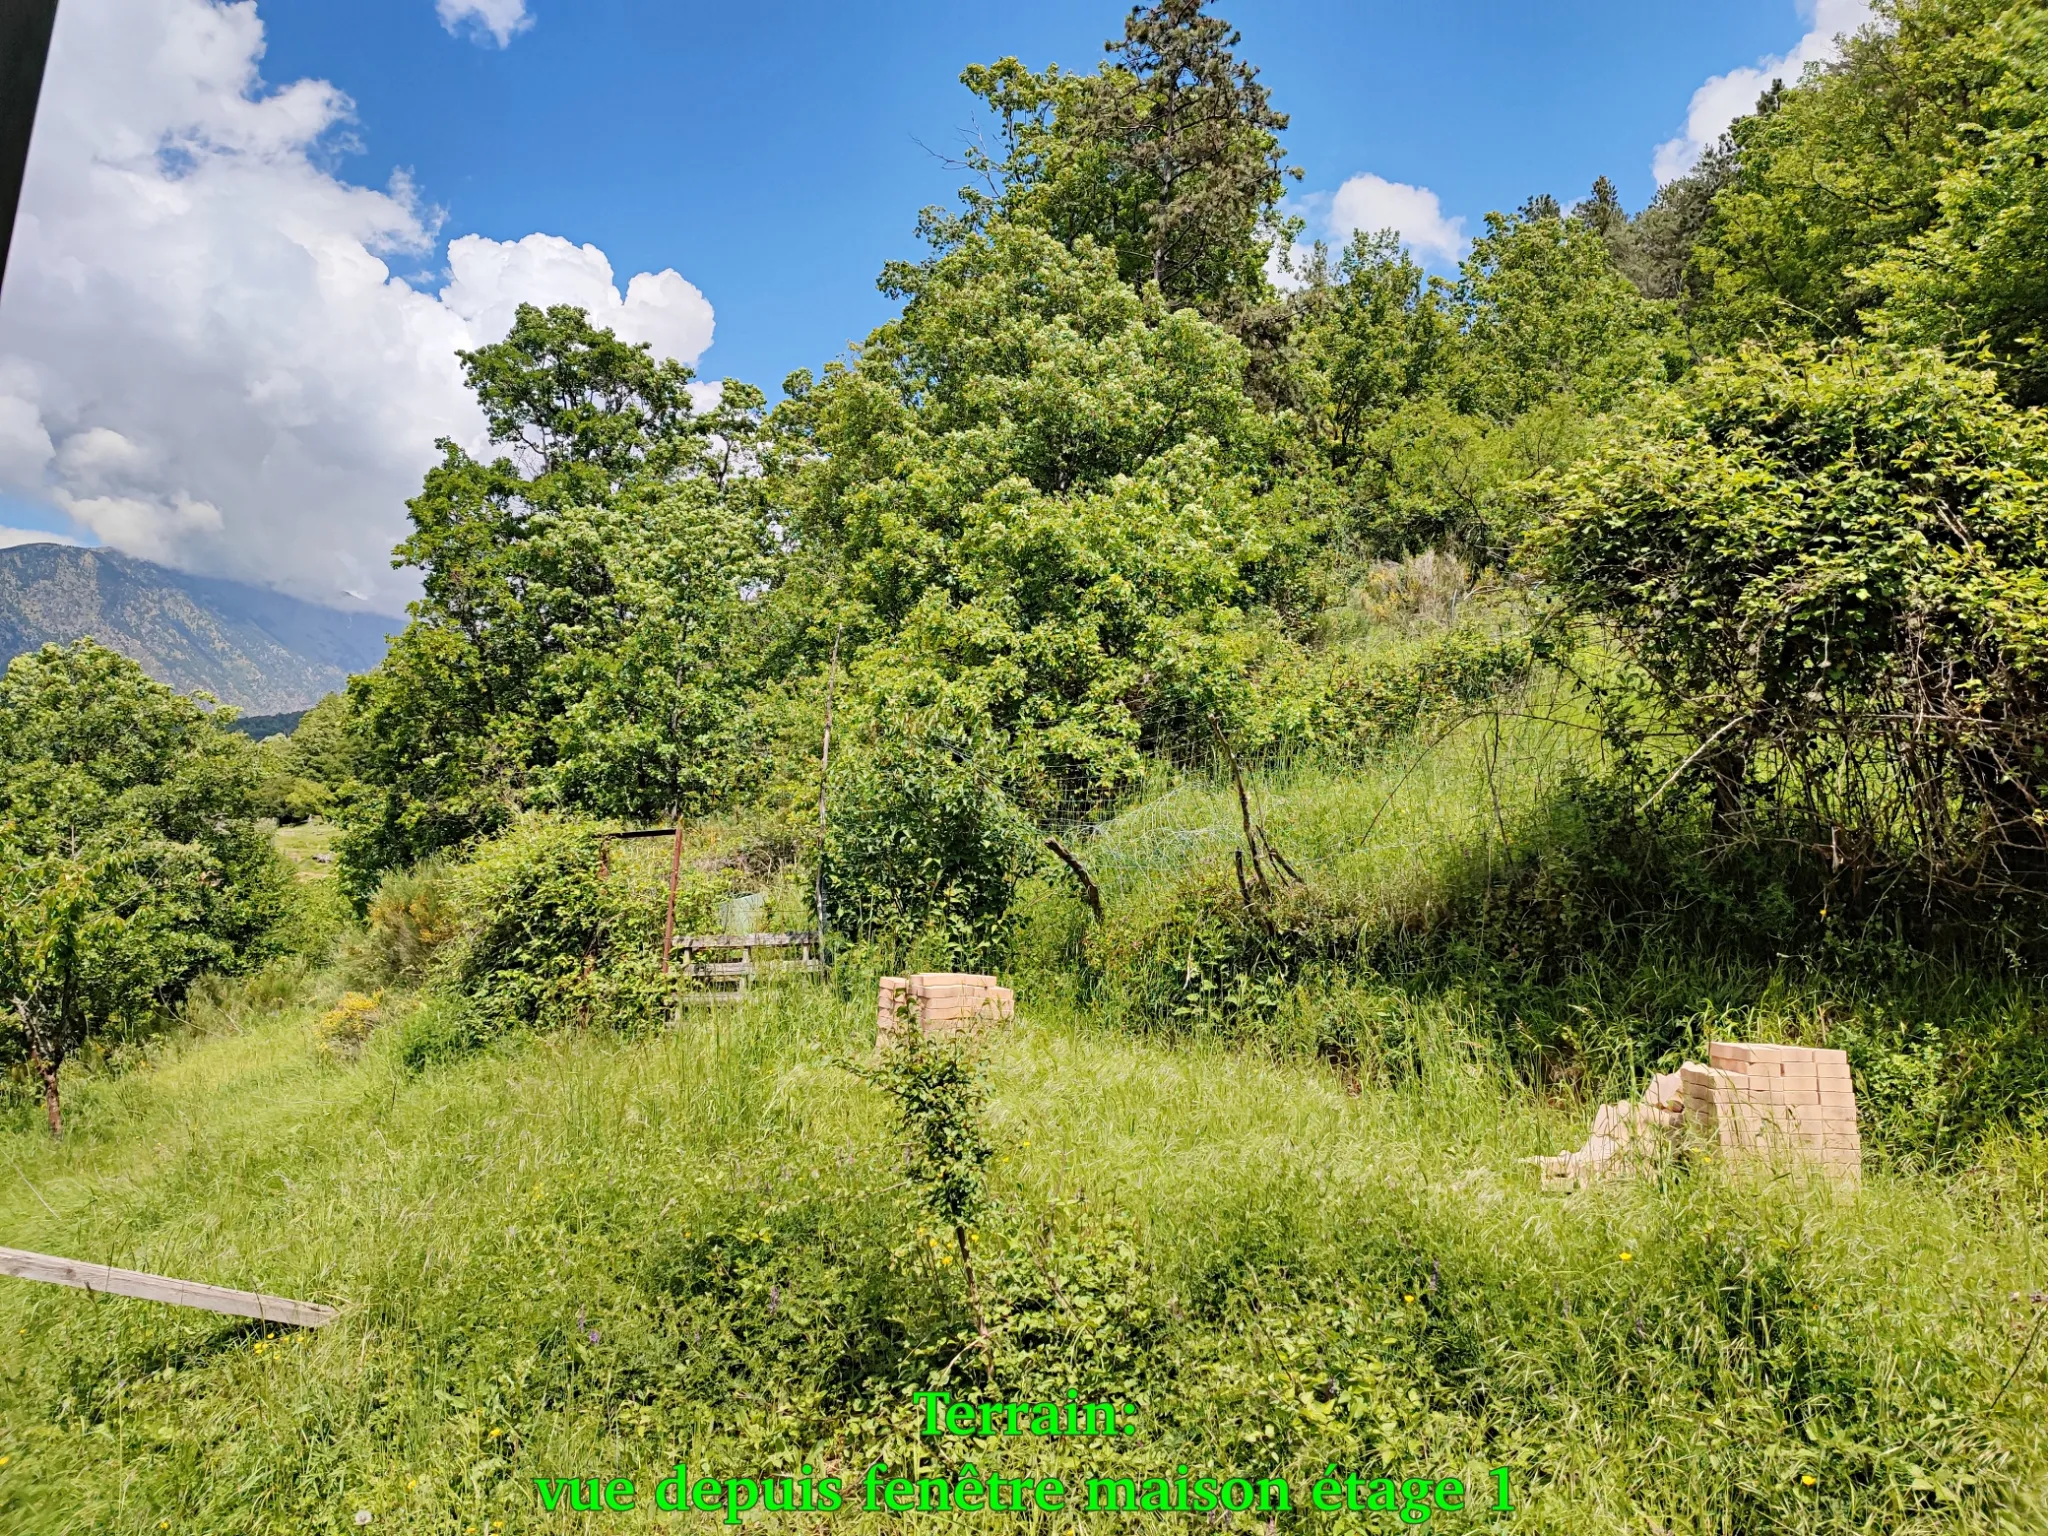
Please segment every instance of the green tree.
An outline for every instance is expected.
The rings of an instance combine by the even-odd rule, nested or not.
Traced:
[[[1802,82],[1778,82],[1732,131],[1733,179],[1715,195],[1712,220],[1691,261],[1706,295],[1694,315],[1706,334],[1724,348],[1748,339],[1792,336],[1825,339],[1862,333],[1860,315],[1882,296],[1864,272],[1885,253],[1928,229],[1938,217],[1943,176],[1962,132],[1979,119],[1984,97],[2004,74],[2006,49],[2000,20],[2011,0],[1877,0],[1878,23],[1847,39],[1839,62],[1813,68]]]
[[[1457,378],[1449,392],[1460,408],[1504,423],[1545,402],[1564,398],[1590,414],[1616,405],[1645,380],[1663,381],[1674,340],[1670,306],[1644,297],[1615,264],[1605,241],[1586,221],[1560,216],[1553,200],[1534,200],[1514,215],[1488,214],[1485,231],[1464,261],[1450,301],[1462,332]]]
[[[2048,404],[2048,106],[2048,19],[2035,7],[2019,7],[2003,15],[1990,29],[1999,48],[2000,79],[1982,94],[1971,122],[1958,131],[1948,170],[1936,189],[1938,211],[1930,227],[1850,276],[1884,295],[1874,313],[1865,316],[1882,335],[1905,344],[1933,344],[1991,359],[2014,397],[2028,405]]]
[[[290,737],[288,761],[294,772],[318,784],[330,792],[337,792],[359,776],[358,746],[346,691],[328,694],[304,713]]]
[[[361,784],[343,798],[342,874],[356,900],[366,899],[382,872],[504,827],[523,805],[552,805],[635,820],[695,810],[718,800],[742,769],[739,722],[751,658],[735,632],[774,575],[774,546],[750,469],[764,400],[758,390],[728,381],[715,408],[692,413],[689,370],[591,325],[582,310],[522,306],[506,340],[462,355],[467,376],[506,455],[485,464],[450,442],[409,507],[414,530],[396,556],[422,572],[423,594],[380,668],[350,684],[352,767]]]
[[[1646,298],[1675,302],[1682,317],[1690,314],[1700,301],[1704,287],[1694,262],[1694,252],[1712,221],[1717,196],[1735,175],[1736,155],[1732,141],[1725,137],[1706,150],[1691,170],[1660,187],[1650,204],[1631,217],[1621,206],[1617,190],[1606,176],[1597,179],[1589,197],[1574,207],[1571,216],[1600,235],[1615,265]]]
[[[110,650],[87,640],[14,659],[0,682],[0,992],[9,1016],[0,1022],[0,1051],[25,1055],[41,1076],[53,1135],[61,1130],[58,1075],[69,1056],[95,1035],[145,1030],[164,1019],[202,970],[235,970],[261,958],[290,901],[290,874],[253,821],[259,772],[254,745]]]
[[[808,609],[825,601],[843,618],[853,692],[880,712],[931,719],[939,730],[994,744],[1020,797],[1081,782],[1106,790],[1135,773],[1142,736],[1215,707],[1219,640],[1274,574],[1258,484],[1271,470],[1270,428],[1244,393],[1245,348],[1216,325],[1137,294],[1119,279],[1112,254],[1083,239],[1072,251],[1042,231],[1001,221],[929,265],[891,269],[905,312],[871,336],[852,367],[839,367],[777,413],[780,464],[772,494],[788,509],[807,573],[784,590]]]
[[[920,939],[941,943],[952,965],[975,966],[991,962],[1007,937],[1005,925],[1017,885],[1036,861],[1038,845],[1032,829],[969,745],[903,730],[886,717],[858,736],[834,769],[830,836],[824,853],[832,919],[839,929],[858,938],[879,938],[906,949]]]
[[[1030,73],[1013,58],[969,68],[961,78],[1001,119],[1001,159],[980,155],[971,160],[997,187],[993,194],[969,192],[965,221],[933,220],[934,229],[953,237],[1001,218],[1045,229],[1070,247],[1085,238],[1115,253],[1118,272],[1134,288],[1153,283],[1169,304],[1191,304],[1213,318],[1235,317],[1269,297],[1263,267],[1280,224],[1277,211],[1287,175],[1278,136],[1288,126],[1252,67],[1235,56],[1241,37],[1222,19],[1206,14],[1206,0],[1159,0],[1130,12],[1122,39],[1105,45],[1110,57],[1096,74]]]
[[[1757,829],[1812,842],[1836,870],[1908,869],[1947,888],[2019,883],[2039,893],[2048,865],[2048,580],[2048,425],[2002,398],[1991,375],[1961,369],[1933,354],[1845,344],[1781,356],[1758,350],[1711,363],[1637,417],[1615,425],[1603,447],[1564,478],[1554,514],[1533,545],[1569,610],[1596,620],[1619,642],[1665,714],[1696,743],[1685,769],[1711,786],[1724,833]]]
[[[701,448],[704,428],[694,415],[688,389],[694,373],[675,359],[654,359],[648,344],[622,342],[609,330],[591,325],[586,312],[573,306],[520,306],[504,340],[459,355],[468,384],[483,407],[493,443],[513,447],[515,460],[527,474],[522,495],[535,504],[598,500],[644,470],[668,471]],[[415,536],[419,555],[430,555],[448,530],[422,528]]]
[[[1459,338],[1457,323],[1448,310],[1442,285],[1431,283],[1393,230],[1356,234],[1339,257],[1334,273],[1314,264],[1302,312],[1302,344],[1317,384],[1313,413],[1319,435],[1333,464],[1342,471],[1359,457],[1365,436],[1401,406],[1439,391]]]
[[[1618,268],[1601,229],[1623,217],[1611,198],[1566,220],[1551,199],[1535,199],[1515,216],[1492,215],[1453,285],[1428,279],[1391,231],[1356,237],[1331,272],[1320,254],[1309,263],[1298,339],[1310,419],[1336,477],[1351,528],[1376,555],[1395,556],[1444,547],[1482,568],[1505,560],[1524,510],[1523,486],[1542,470],[1563,468],[1582,447],[1591,417],[1625,399],[1644,379],[1663,379],[1675,364],[1670,305],[1647,300]]]

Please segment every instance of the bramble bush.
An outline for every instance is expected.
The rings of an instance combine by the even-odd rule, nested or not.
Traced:
[[[446,872],[446,906],[454,931],[435,945],[425,970],[430,997],[408,1027],[404,1054],[413,1064],[454,1054],[513,1031],[593,1024],[626,1029],[656,1020],[673,988],[660,974],[660,944],[666,900],[665,885],[647,867],[623,860],[606,869],[598,827],[585,821],[537,812],[520,817],[506,833],[481,844]],[[686,933],[709,923],[721,886],[693,870],[678,888],[677,931]],[[403,939],[410,918],[399,911],[405,881],[394,884],[392,928]]]
[[[1710,788],[1723,841],[1789,842],[1825,862],[1836,905],[1868,903],[1891,887],[1968,902],[2004,890],[2043,895],[2048,875],[2048,473],[2048,426],[2000,396],[1995,379],[1927,353],[1851,343],[1781,355],[1758,350],[1704,364],[1685,385],[1660,397],[1558,484],[1552,518],[1531,549],[1571,611],[1615,639],[1657,709],[1689,735],[1679,775]]]

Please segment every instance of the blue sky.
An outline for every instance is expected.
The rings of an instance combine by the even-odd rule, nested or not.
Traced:
[[[885,260],[916,255],[917,210],[953,198],[976,105],[956,81],[963,66],[1008,55],[1091,70],[1125,15],[1117,4],[788,3],[750,7],[663,0],[62,0],[0,311],[0,544],[54,536],[102,544],[198,573],[258,582],[325,603],[397,612],[418,587],[389,557],[438,438],[489,449],[453,354],[501,336],[517,301],[582,303],[601,322],[700,369],[764,386],[838,355],[889,313],[874,281]],[[1569,202],[1607,173],[1636,208],[1780,74],[1791,77],[1870,15],[1866,0],[1441,0],[1430,6],[1362,0],[1223,0],[1281,110],[1312,236],[1397,226],[1430,265],[1449,267],[1485,214],[1546,190]]]
[[[717,339],[702,368],[773,387],[794,366],[816,366],[887,315],[873,281],[883,261],[913,253],[916,209],[951,197],[962,178],[929,152],[956,153],[977,105],[956,82],[964,64],[1014,54],[1029,64],[1092,68],[1124,16],[1117,4],[1055,0],[1031,4],[705,4],[692,0],[531,0],[531,26],[502,49],[449,35],[423,0],[266,0],[270,79],[323,76],[354,96],[360,152],[340,164],[351,178],[380,183],[393,167],[408,167],[423,195],[447,210],[447,227],[511,240],[539,228],[602,248],[621,272],[674,267],[703,290],[717,311]],[[1292,125],[1286,139],[1307,191],[1329,192],[1358,172],[1429,188],[1468,225],[1541,189],[1572,198],[1605,172],[1634,207],[1653,194],[1652,149],[1681,129],[1690,97],[1707,77],[1791,49],[1808,27],[1789,0],[1439,1],[1431,6],[1360,0],[1239,0],[1221,5]]]

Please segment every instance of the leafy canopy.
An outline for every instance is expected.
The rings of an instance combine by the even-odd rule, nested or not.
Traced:
[[[1896,341],[1938,346],[1983,357],[1996,367],[2008,392],[2024,405],[2048,405],[2048,105],[2048,15],[2024,6],[2002,15],[1982,36],[1997,43],[2000,78],[1980,95],[1971,123],[1960,126],[1936,191],[1937,212],[1925,229],[1851,276],[1883,293],[1882,302],[1866,317],[1876,331]]]
[[[1235,56],[1240,34],[1206,11],[1206,0],[1161,0],[1130,12],[1123,38],[1104,45],[1110,57],[1094,75],[1029,72],[1014,58],[968,68],[961,81],[1000,118],[1000,157],[976,152],[968,163],[989,178],[993,193],[968,189],[963,217],[927,214],[927,227],[946,245],[1002,220],[1042,229],[1070,248],[1084,239],[1113,254],[1120,279],[1137,289],[1150,283],[1169,303],[1193,305],[1214,319],[1236,316],[1268,297],[1264,263],[1280,224],[1277,212],[1286,177],[1279,135],[1287,126],[1253,68]]]
[[[774,486],[801,538],[801,559],[831,573],[849,651],[858,712],[930,713],[943,729],[1008,751],[1010,784],[1081,779],[1105,789],[1136,772],[1143,733],[1200,702],[1214,639],[1253,596],[1273,542],[1257,510],[1269,440],[1243,386],[1245,348],[1213,323],[1138,295],[1120,280],[1110,254],[1084,239],[1075,250],[1031,227],[999,221],[930,265],[891,272],[907,300],[902,318],[875,331],[851,368],[837,368],[777,414],[791,471]],[[792,581],[791,600],[809,601],[810,585]]]
[[[186,698],[147,678],[136,664],[88,639],[13,659],[0,681],[0,1007],[0,1056],[26,1057],[42,1075],[52,1132],[59,1130],[58,1073],[71,1055],[96,1035],[139,1032],[160,1023],[201,971],[238,969],[260,958],[290,903],[289,874],[252,817],[259,776],[256,747]]]
[[[409,508],[414,528],[396,558],[422,571],[423,595],[379,670],[351,684],[362,789],[345,811],[344,873],[360,902],[384,871],[505,826],[522,806],[556,806],[635,820],[691,812],[719,802],[748,770],[742,746],[750,653],[735,640],[771,571],[769,530],[744,465],[759,434],[760,392],[728,381],[716,409],[691,413],[688,370],[591,325],[582,310],[521,308],[506,340],[462,355],[469,380],[507,457],[480,463],[450,441]]]

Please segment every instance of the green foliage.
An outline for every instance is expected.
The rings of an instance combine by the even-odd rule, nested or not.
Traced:
[[[1447,626],[1404,644],[1376,636],[1377,644],[1334,647],[1305,654],[1290,647],[1246,663],[1252,690],[1227,716],[1232,742],[1239,750],[1259,758],[1361,764],[1419,732],[1438,731],[1495,706],[1529,680],[1536,663],[1529,638],[1511,629],[1503,634],[1486,615],[1476,622]]]
[[[1462,408],[1504,423],[1543,403],[1566,399],[1590,414],[1622,402],[1645,381],[1665,379],[1671,331],[1669,306],[1645,298],[1615,265],[1604,240],[1583,220],[1561,217],[1547,199],[1514,215],[1488,214],[1486,232],[1475,241],[1450,299],[1462,333],[1452,394]]]
[[[359,776],[358,751],[348,693],[340,692],[325,696],[302,715],[290,736],[287,762],[292,771],[334,793]]]
[[[335,800],[327,786],[298,772],[296,759],[287,737],[272,737],[257,743],[258,779],[253,803],[258,815],[284,825],[299,825],[328,813]]]
[[[2037,9],[2020,5],[2004,13],[1978,37],[1997,50],[1998,80],[1979,94],[1969,122],[1958,127],[1937,189],[1938,213],[1908,242],[1894,245],[1866,269],[1850,274],[1883,292],[1882,304],[1868,318],[1880,335],[1909,344],[1937,345],[1994,362],[2009,394],[2024,405],[2048,404],[2048,352],[2044,352],[2044,327],[2048,327],[2048,144],[2048,24]]]
[[[687,387],[694,375],[675,359],[655,359],[646,344],[630,344],[589,323],[586,312],[573,306],[520,306],[503,341],[459,354],[468,384],[483,407],[493,443],[512,446],[534,478],[536,500],[556,504],[597,501],[646,466],[668,466],[694,452],[701,429],[694,419]],[[417,541],[431,547],[441,530],[422,529]]]
[[[1311,261],[1299,342],[1309,357],[1308,376],[1318,388],[1309,410],[1333,465],[1341,470],[1368,451],[1364,439],[1372,429],[1404,404],[1439,390],[1460,335],[1442,286],[1431,284],[1393,230],[1356,234],[1332,271]]]
[[[1142,737],[1178,716],[1198,718],[1221,681],[1217,640],[1272,574],[1262,563],[1274,550],[1253,477],[1264,456],[1260,422],[1242,388],[1244,348],[1192,312],[1167,313],[1121,284],[1108,254],[1085,242],[1073,252],[1041,232],[1003,223],[926,267],[895,272],[909,299],[902,318],[875,332],[853,369],[836,370],[776,414],[789,466],[775,493],[793,507],[811,579],[791,579],[782,595],[809,608],[823,584],[835,593],[856,687],[876,712],[931,712],[958,728],[992,732],[1012,758],[1004,770],[1027,799],[1036,783],[1084,780],[1107,792],[1136,773]]]
[[[51,1131],[59,1131],[58,1076],[65,1060],[89,1039],[108,1034],[139,1034],[161,1023],[198,975],[209,969],[236,970],[266,956],[290,904],[288,872],[253,824],[258,776],[255,745],[210,718],[197,704],[148,679],[138,666],[89,640],[13,659],[0,683],[0,993],[8,1013],[0,1022],[0,1055],[28,1058],[42,1075]]]
[[[607,871],[601,856],[600,837],[591,824],[542,813],[528,813],[498,838],[485,842],[450,872],[448,901],[458,929],[435,959],[433,980],[460,999],[470,1039],[478,1043],[515,1030],[554,1028],[598,1019],[625,1028],[658,1018],[667,989],[660,974],[659,940],[664,916],[663,894],[649,876],[630,867]],[[678,922],[686,933],[708,917],[714,893],[709,883],[694,879],[688,892],[679,892]]]
[[[770,576],[768,529],[740,464],[755,436],[760,392],[728,382],[718,409],[690,414],[687,370],[592,326],[580,310],[522,308],[507,340],[463,356],[495,438],[515,455],[481,464],[450,443],[410,507],[414,530],[397,554],[423,572],[424,596],[381,667],[351,683],[349,734],[361,787],[344,796],[343,878],[361,903],[383,872],[505,827],[523,806],[549,806],[632,820],[696,813],[721,800],[748,771],[742,725],[751,654],[738,641],[752,597]]]
[[[1797,818],[1792,835],[1819,840],[1837,869],[1911,865],[1918,879],[1970,885],[2029,879],[2048,821],[2037,809],[2048,786],[2048,719],[2039,710],[2048,622],[2041,576],[2048,535],[2048,438],[2040,422],[2001,399],[1993,380],[1926,355],[1852,345],[1821,355],[1752,353],[1706,366],[1564,480],[1555,520],[1538,539],[1547,570],[1572,611],[1601,621],[1647,680],[1662,708],[1700,744],[1693,758],[1714,781],[1725,811],[1768,797]]]
[[[1736,157],[1732,143],[1725,136],[1721,142],[1706,149],[1692,169],[1661,186],[1650,204],[1632,217],[1621,207],[1617,190],[1605,175],[1597,178],[1588,198],[1572,208],[1572,218],[1599,234],[1617,267],[1647,299],[1673,301],[1682,317],[1690,317],[1705,290],[1694,254],[1714,215],[1717,197],[1735,175]]]
[[[1352,526],[1369,551],[1386,558],[1439,550],[1455,554],[1478,569],[1503,568],[1530,519],[1533,486],[1540,474],[1567,469],[1586,448],[1592,425],[1576,405],[1562,399],[1538,405],[1506,425],[1459,411],[1440,398],[1415,400],[1378,422],[1363,435],[1348,487]]]
[[[1453,285],[1428,280],[1391,231],[1356,236],[1332,271],[1320,250],[1308,265],[1297,330],[1304,410],[1338,480],[1352,529],[1376,555],[1397,556],[1445,548],[1484,568],[1504,562],[1526,513],[1526,486],[1540,471],[1565,467],[1583,447],[1589,418],[1620,403],[1647,380],[1663,380],[1675,367],[1670,306],[1647,300],[1617,267],[1608,244],[1587,217],[1562,218],[1545,199],[1512,216],[1492,215]]]
[[[1730,131],[1736,164],[1732,182],[1717,193],[1708,232],[1692,255],[1696,272],[1708,293],[1696,315],[1706,332],[1723,345],[1786,334],[1826,340],[1859,332],[1859,315],[1881,296],[1863,270],[1930,227],[1939,215],[1943,173],[1983,109],[1984,94],[2002,78],[2006,43],[2000,24],[2009,0],[1885,0],[1877,8],[1882,23],[1850,38],[1840,61],[1768,93],[1755,112]]]
[[[1169,304],[1194,306],[1213,318],[1236,317],[1268,297],[1264,268],[1285,182],[1278,134],[1288,126],[1253,69],[1233,55],[1240,36],[1222,19],[1205,14],[1207,0],[1163,0],[1129,12],[1122,41],[1107,45],[1110,58],[1096,74],[1030,73],[1013,58],[968,68],[961,80],[1002,123],[1001,159],[978,153],[970,161],[996,188],[992,194],[969,188],[964,220],[927,214],[927,226],[943,246],[1002,220],[1042,229],[1070,248],[1086,241],[1113,254],[1119,278],[1137,290],[1152,285]]]
[[[867,1078],[895,1101],[898,1132],[904,1137],[906,1170],[931,1221],[956,1229],[974,1226],[982,1214],[987,1200],[986,1180],[993,1149],[985,1132],[988,1088],[973,1058],[957,1043],[937,1042],[915,1027],[902,1031]]]
[[[924,938],[939,945],[951,961],[965,965],[982,963],[1000,952],[1016,885],[1038,857],[1033,830],[970,750],[953,751],[944,739],[920,739],[892,733],[836,758],[831,793],[832,816],[824,855],[830,922],[840,932],[905,948]]]
[[[409,869],[387,871],[366,908],[362,948],[364,968],[375,981],[417,984],[427,978],[435,956],[460,930],[461,920],[452,888],[453,859],[444,853]]]
[[[258,791],[258,814],[289,826],[330,815],[336,806],[359,788],[359,745],[348,692],[328,694],[301,715],[289,736],[271,736],[260,741],[262,767]]]

